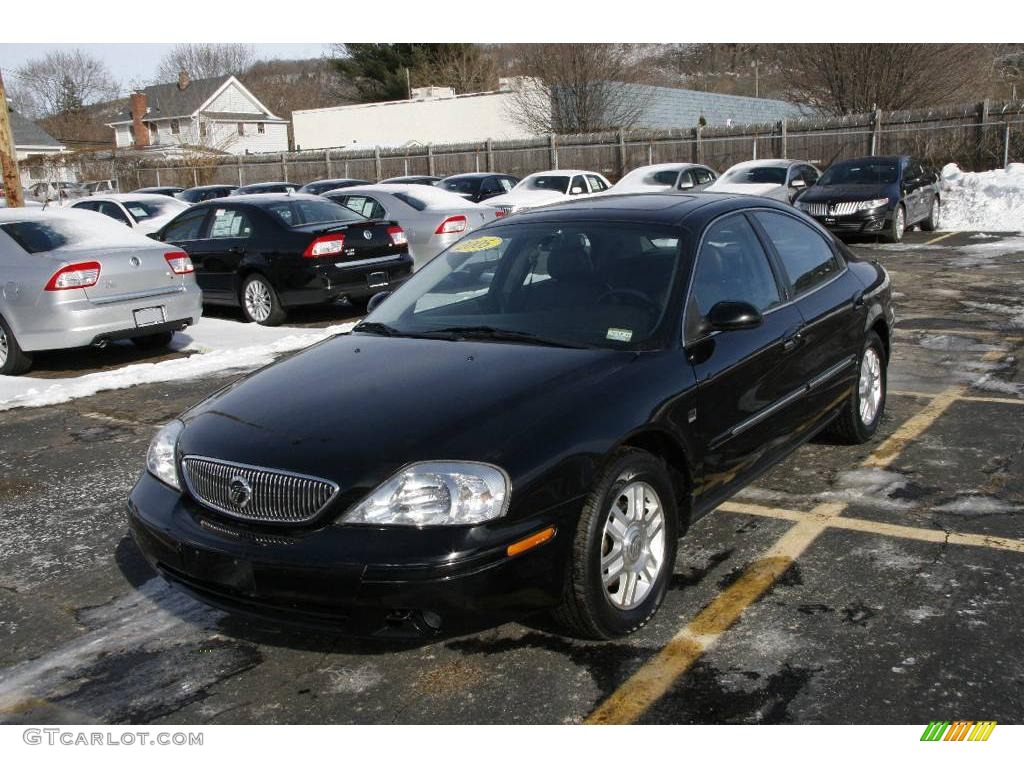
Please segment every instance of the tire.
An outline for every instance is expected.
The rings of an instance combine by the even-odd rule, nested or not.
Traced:
[[[867,334],[858,362],[858,375],[857,382],[841,412],[830,426],[829,432],[841,441],[848,444],[861,444],[870,440],[876,432],[884,413],[887,391],[887,362],[884,347],[880,338],[875,332],[871,331]],[[873,381],[878,382],[877,399],[872,413],[870,407],[863,408],[865,401],[865,394],[873,390]],[[871,357],[877,364],[877,372],[866,379],[865,367],[872,368]]]
[[[903,236],[906,230],[906,211],[904,206],[901,202],[894,211],[892,218],[883,236],[886,241],[894,244],[902,242]]]
[[[653,617],[661,604],[672,576],[677,546],[678,516],[672,481],[663,462],[647,452],[634,449],[624,449],[613,454],[585,500],[575,535],[561,603],[554,611],[554,618],[574,636],[592,639],[608,639],[625,636],[639,629]],[[617,579],[608,577],[609,566],[621,568]],[[610,520],[614,508],[617,513],[616,520]]]
[[[255,273],[248,276],[243,283],[240,293],[240,301],[243,314],[247,322],[255,322],[261,325],[270,326],[276,326],[283,322],[287,315],[286,311],[282,307],[276,292],[267,279],[261,274]]]
[[[33,360],[32,355],[22,350],[9,326],[4,318],[0,316],[0,375],[7,375],[12,376],[24,374],[31,369]]]
[[[924,221],[922,221],[920,227],[922,231],[931,232],[935,231],[940,227],[941,209],[941,203],[940,199],[937,195],[933,197],[929,215]]]
[[[173,338],[173,330],[136,337],[131,338],[132,343],[140,349],[147,350],[162,348],[168,346]]]

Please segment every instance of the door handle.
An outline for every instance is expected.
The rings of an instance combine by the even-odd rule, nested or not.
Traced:
[[[798,331],[783,341],[783,351],[788,353],[797,348],[803,339],[802,334]]]
[[[853,299],[852,303],[852,307],[855,311],[861,309],[865,304],[865,300],[862,294],[857,294]]]
[[[229,248],[228,252],[233,255],[244,255],[244,248],[237,246],[233,246]]]

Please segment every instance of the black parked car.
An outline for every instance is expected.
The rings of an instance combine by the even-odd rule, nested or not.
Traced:
[[[484,172],[478,173],[467,173],[450,176],[443,179],[436,185],[446,190],[450,191],[474,202],[481,202],[492,197],[510,192],[513,187],[521,180],[517,177],[509,175]]]
[[[375,293],[402,283],[410,275],[413,262],[408,250],[406,234],[395,221],[371,220],[328,200],[316,196],[296,194],[269,194],[240,198],[226,198],[199,204],[176,216],[154,238],[175,244],[190,255],[204,303],[240,306],[247,320],[271,326],[283,322],[288,307],[348,300],[354,303],[364,302]]]
[[[407,176],[394,177],[382,180],[380,183],[391,184],[419,184],[429,186],[436,186],[441,179],[440,177],[425,175],[411,175]]]
[[[189,203],[197,203],[229,196],[239,187],[232,185],[206,185],[186,189],[176,195],[180,199]]]
[[[173,186],[157,186],[153,187],[146,187],[133,190],[133,193],[159,194],[174,197],[185,190],[184,188]]]
[[[836,234],[861,235],[879,235],[891,243],[900,243],[907,228],[919,224],[924,231],[933,231],[939,227],[940,207],[940,192],[937,174],[912,157],[903,155],[885,157],[877,156],[860,158],[835,163],[821,176],[817,183],[802,195],[796,205]]]
[[[320,195],[333,190],[354,186],[368,185],[372,183],[364,180],[348,178],[339,178],[337,179],[328,179],[311,182],[301,187],[298,191],[304,193]]]
[[[261,182],[238,187],[230,193],[233,196],[275,193],[281,193],[294,192],[298,190],[299,185],[288,182]]]
[[[707,194],[605,196],[536,209],[476,230],[428,263],[354,330],[278,363],[216,394],[160,430],[150,448],[147,465],[128,502],[131,530],[149,562],[170,581],[205,601],[232,610],[365,632],[396,626],[429,632],[459,613],[552,610],[574,633],[601,639],[639,629],[658,609],[671,578],[677,542],[691,524],[826,426],[851,443],[871,439],[883,415],[892,318],[889,277],[881,266],[857,259],[845,246],[786,204],[759,198]]]

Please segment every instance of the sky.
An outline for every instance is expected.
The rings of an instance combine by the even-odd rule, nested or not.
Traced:
[[[29,60],[43,57],[49,50],[80,48],[101,59],[105,62],[115,78],[119,80],[127,91],[130,82],[134,80],[150,82],[163,55],[173,47],[172,43],[131,44],[127,43],[80,44],[8,43],[0,43],[0,71],[6,72],[17,68]],[[315,58],[325,52],[327,45],[320,43],[275,43],[271,44],[253,44],[258,58]]]

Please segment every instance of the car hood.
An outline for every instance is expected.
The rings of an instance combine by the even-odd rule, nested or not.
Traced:
[[[559,348],[510,343],[398,338],[355,334],[336,337],[255,373],[219,392],[181,417],[187,424],[178,445],[183,455],[195,455],[326,478],[346,489],[370,490],[404,465],[414,461],[462,459],[491,462],[505,467],[509,446],[541,431],[538,427],[570,409],[587,408],[587,392],[635,358],[632,353],[613,350]]]
[[[493,206],[510,205],[521,207],[530,207],[543,205],[564,200],[567,196],[560,192],[549,190],[524,190],[518,191],[514,190],[508,193],[487,199],[483,204]]]
[[[834,202],[847,201],[854,202],[888,197],[894,194],[893,185],[881,184],[840,184],[842,185],[812,186],[800,197],[800,202]]]
[[[782,188],[782,185],[767,183],[753,184],[755,183],[718,183],[716,182],[706,189],[710,192],[715,192],[735,194],[754,195],[767,195]]]

